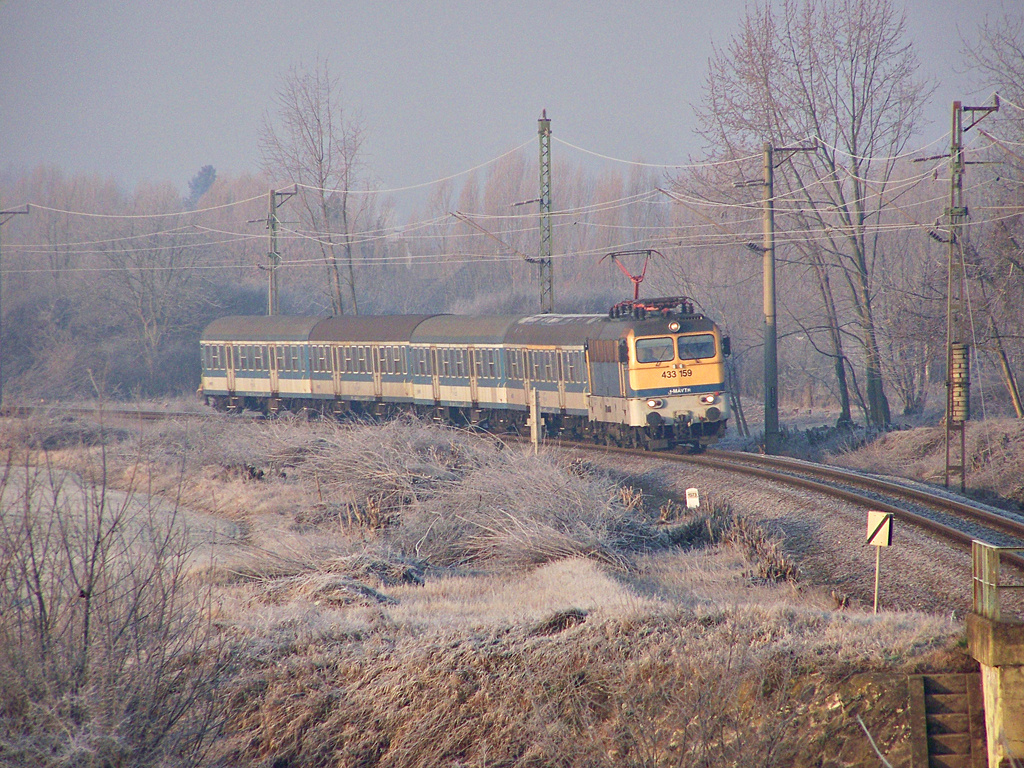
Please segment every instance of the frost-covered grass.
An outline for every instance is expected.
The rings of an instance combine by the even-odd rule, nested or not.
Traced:
[[[185,508],[226,519],[241,531],[234,544],[214,547],[215,557],[192,570],[193,578],[211,589],[211,614],[233,662],[222,689],[230,723],[213,756],[227,765],[567,765],[812,764],[825,748],[835,755],[864,740],[852,714],[861,714],[896,762],[906,750],[899,691],[891,682],[845,694],[850,676],[867,670],[885,675],[962,666],[961,626],[937,616],[834,611],[829,597],[808,585],[771,539],[718,501],[693,514],[677,503],[657,506],[627,480],[555,452],[534,453],[489,437],[406,419],[374,425],[219,417],[202,421],[163,422],[109,434],[72,421],[46,422],[28,430],[8,423],[0,432],[4,445],[25,444],[26,435],[45,435],[65,466],[86,465],[104,447],[113,484],[146,477],[146,491],[180,498]]]
[[[1003,498],[1024,507],[1024,474],[1020,471],[1024,463],[1024,419],[993,419],[982,422],[968,422],[966,433],[967,477],[969,489],[982,495]],[[945,430],[941,427],[922,427],[910,430],[888,433],[858,450],[835,455],[831,459],[842,465],[879,473],[896,473],[909,478],[931,483],[943,483],[945,478]]]

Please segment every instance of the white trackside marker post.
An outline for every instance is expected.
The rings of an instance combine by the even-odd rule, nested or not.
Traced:
[[[688,509],[696,509],[700,507],[699,492],[696,487],[686,489],[686,505]]]
[[[529,397],[530,415],[529,421],[531,428],[531,438],[535,453],[539,453],[539,446],[542,438],[542,434],[544,423],[540,408],[540,391],[535,387],[531,388]]]
[[[892,542],[893,513],[879,511],[868,511],[867,543],[876,547],[876,562],[874,592],[874,613],[877,614],[878,602],[880,558],[881,548],[890,546]]]

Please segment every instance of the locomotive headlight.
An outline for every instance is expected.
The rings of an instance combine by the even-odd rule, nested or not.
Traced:
[[[716,392],[700,396],[699,401],[703,404],[711,405],[717,403],[720,399],[720,393]]]
[[[681,327],[680,323],[677,321],[673,321],[669,323],[668,327],[671,332],[678,332]]]
[[[655,409],[659,409],[665,407],[665,401],[660,398],[651,398],[646,401],[646,405],[650,408]]]

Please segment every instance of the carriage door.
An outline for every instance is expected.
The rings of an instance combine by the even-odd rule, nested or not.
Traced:
[[[382,369],[380,347],[376,345],[372,345],[372,366],[374,393],[375,399],[382,400]]]
[[[225,359],[226,368],[227,388],[229,394],[233,394],[236,386],[235,379],[235,366],[237,362],[236,356],[237,354],[237,348],[231,345],[225,345],[225,350],[226,354]]]
[[[279,346],[272,344],[267,346],[268,367],[271,397],[277,397],[279,393],[279,377],[278,354]]]
[[[474,408],[478,407],[479,396],[478,391],[477,363],[480,358],[481,352],[472,347],[468,347],[468,360],[471,404]]]
[[[439,357],[437,348],[434,346],[430,346],[430,356],[432,384],[432,393],[434,402],[440,404],[439,366]]]
[[[330,361],[332,373],[333,387],[333,393],[334,397],[340,399],[342,395],[341,380],[341,376],[345,361],[345,356],[341,346],[334,345],[329,348]]]
[[[557,375],[558,397],[559,407],[563,412],[566,408],[566,366],[565,361],[567,353],[565,351],[556,349],[553,353],[555,357],[555,362],[557,370],[556,377]]]

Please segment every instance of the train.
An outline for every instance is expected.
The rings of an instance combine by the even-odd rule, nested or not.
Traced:
[[[365,415],[382,418],[409,411],[439,421],[502,432],[527,432],[532,398],[537,398],[546,436],[662,451],[680,446],[699,450],[723,437],[731,413],[724,364],[730,353],[730,339],[685,296],[622,301],[603,314],[463,315],[229,316],[212,321],[201,334],[202,379],[198,394],[212,407],[227,411],[256,410],[271,416],[286,411],[327,416]]]

